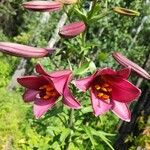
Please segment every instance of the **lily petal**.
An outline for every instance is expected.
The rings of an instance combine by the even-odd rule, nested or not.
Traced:
[[[40,99],[36,99],[34,104],[33,111],[36,118],[37,120],[39,118],[49,110],[55,103],[57,99],[58,98],[53,98],[48,100]]]
[[[140,96],[141,92],[141,90],[125,79],[117,77],[107,76],[107,81],[108,79],[109,84],[111,84],[112,90],[112,99],[114,99],[121,102],[127,103],[132,101]]]
[[[110,104],[104,102],[104,101],[97,98],[92,90],[90,92],[92,105],[94,112],[95,116],[98,116],[107,112],[108,110],[109,112],[109,108],[110,110],[112,106],[111,102]]]
[[[48,81],[46,77],[42,76],[25,76],[23,77],[17,78],[18,83],[25,87],[29,89],[37,90],[42,86],[48,83]]]
[[[112,111],[120,118],[125,121],[130,122],[131,118],[131,113],[127,105],[124,103],[113,100],[113,104]]]
[[[77,80],[74,81],[74,83],[76,87],[84,92],[91,86],[91,84],[98,72],[97,70],[93,75],[89,76],[88,77]]]
[[[74,98],[69,89],[68,86],[71,79],[71,76],[70,76],[67,81],[65,85],[63,94],[64,98],[63,99],[63,103],[70,107],[75,109],[79,109],[80,107],[80,103]]]
[[[48,76],[48,73],[44,70],[40,64],[37,64],[35,67],[36,72],[40,74],[40,75],[44,75]]]
[[[40,92],[39,91],[27,89],[23,95],[24,102],[31,102],[35,100],[36,99],[36,95]]]
[[[125,68],[122,69],[117,71],[117,75],[118,75],[123,78],[127,79],[129,76],[131,72],[131,68],[129,67]]]
[[[72,73],[71,70],[63,70],[47,73],[49,72],[46,72],[40,64],[37,64],[36,67],[36,72],[40,74],[40,75],[44,75],[49,76],[53,78],[61,77],[64,76],[68,76]]]
[[[112,70],[114,69],[108,68],[103,68],[105,69],[98,70],[96,76],[103,75],[116,75],[117,74],[116,71]]]

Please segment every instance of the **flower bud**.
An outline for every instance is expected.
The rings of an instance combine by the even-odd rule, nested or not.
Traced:
[[[34,11],[48,12],[57,11],[61,9],[62,7],[62,3],[61,3],[57,1],[31,1],[23,3],[23,5],[26,9]]]
[[[7,42],[0,42],[0,52],[6,53],[10,55],[21,57],[28,58],[38,58],[48,56],[48,54],[51,54],[54,50],[55,49],[38,48],[33,47],[20,44]]]
[[[127,58],[120,53],[116,52],[115,51],[112,55],[116,61],[120,64],[125,67],[129,67],[135,72],[142,77],[147,79],[150,80],[150,75],[142,68]]]
[[[64,4],[72,4],[77,3],[78,0],[55,0],[58,1]]]
[[[81,21],[79,22],[75,22],[64,26],[60,29],[59,34],[61,37],[69,39],[70,38],[72,38],[78,35],[83,32],[84,32],[84,31],[86,28],[85,24],[83,24],[85,23]]]
[[[132,10],[120,7],[117,7],[113,8],[113,11],[119,14],[127,16],[138,16],[141,14],[139,12]]]

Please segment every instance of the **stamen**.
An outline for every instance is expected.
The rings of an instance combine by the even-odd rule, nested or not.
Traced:
[[[98,96],[100,98],[105,94],[103,93],[98,93],[97,97]]]
[[[110,92],[112,91],[112,88],[107,88],[107,91]]]
[[[101,97],[105,100],[106,100],[110,98],[110,96],[106,94],[105,94]]]
[[[102,91],[107,92],[107,89],[103,87],[101,89]]]
[[[46,99],[46,100],[50,98],[48,95],[46,95],[42,98]]]
[[[96,86],[95,84],[95,88],[96,90],[100,90],[101,87],[97,84]]]
[[[54,88],[49,86],[49,87],[46,88],[46,91],[50,91],[54,90]]]
[[[103,87],[107,88],[105,87],[109,87],[109,84],[105,83],[104,82]]]

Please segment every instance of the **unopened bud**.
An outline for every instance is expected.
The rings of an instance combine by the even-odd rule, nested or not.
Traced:
[[[138,16],[141,14],[138,12],[133,10],[120,7],[117,7],[113,8],[113,11],[119,14],[127,16]]]
[[[129,67],[135,72],[142,77],[147,79],[150,80],[150,75],[142,68],[127,58],[120,53],[116,52],[115,51],[112,55],[116,61],[120,64],[125,67]]]
[[[31,1],[23,3],[24,8],[28,9],[29,10],[35,11],[48,12],[57,11],[61,9],[62,7],[62,3],[61,3],[57,1]]]
[[[69,38],[67,39],[72,38],[78,35],[83,32],[84,32],[84,31],[86,28],[85,24],[83,24],[85,23],[81,21],[79,22],[75,22],[68,25],[66,25],[61,28],[59,32],[59,35],[64,38]]]
[[[0,42],[0,52],[6,53],[10,55],[21,57],[28,58],[38,58],[48,56],[48,54],[50,54],[55,50],[52,48],[47,50],[46,48],[38,48],[24,45],[15,43],[5,42]]]

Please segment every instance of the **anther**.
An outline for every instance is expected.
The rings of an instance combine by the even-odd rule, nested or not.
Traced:
[[[100,98],[105,94],[101,93],[98,93],[97,97],[98,96]]]
[[[46,95],[42,98],[47,99],[51,98],[47,95]]]
[[[107,89],[103,87],[101,89],[102,91],[107,92]]]
[[[104,82],[103,87],[107,88],[105,87],[109,87],[109,84],[105,83]]]
[[[101,97],[105,100],[109,99],[109,95],[104,94],[104,95]]]
[[[96,86],[95,84],[95,88],[96,90],[100,90],[101,87],[97,84]]]

